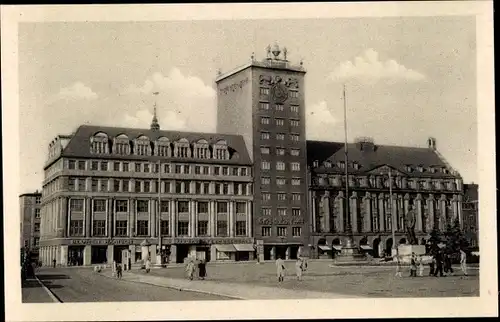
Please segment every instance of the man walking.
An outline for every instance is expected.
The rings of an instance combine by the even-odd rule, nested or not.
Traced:
[[[439,274],[440,277],[443,277],[443,256],[441,251],[438,251],[435,256],[436,264],[436,268],[434,272],[434,275],[435,277]]]
[[[464,250],[462,249],[460,249],[460,263],[461,269],[466,277],[467,276],[468,276],[467,270],[466,259],[466,254]]]
[[[280,256],[279,255],[276,261],[276,266],[277,272],[278,282],[280,282],[284,281],[285,269],[284,263]]]

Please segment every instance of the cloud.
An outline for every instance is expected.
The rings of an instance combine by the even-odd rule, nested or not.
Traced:
[[[127,114],[122,118],[123,126],[127,127],[140,128],[145,128],[145,125],[149,126],[154,115],[148,110],[139,110],[133,115]],[[167,117],[165,117],[162,123],[161,128],[171,130],[186,130],[186,121],[182,118],[178,116],[172,111],[167,111],[169,112],[163,114]]]
[[[98,98],[98,96],[92,89],[81,82],[77,82],[72,85],[67,87],[62,88],[57,95],[56,93],[55,99],[66,100],[81,100],[79,99],[88,100],[94,100]]]
[[[367,49],[362,55],[355,58],[354,61],[346,61],[337,66],[331,74],[331,78],[338,81],[349,79],[356,79],[362,81],[374,82],[380,80],[398,80],[417,81],[424,80],[425,76],[419,72],[408,68],[391,59],[384,62],[380,61],[378,54],[374,49]]]
[[[332,140],[332,129],[338,124],[338,120],[331,112],[327,105],[326,101],[321,101],[306,108],[306,125],[307,137],[313,139],[319,139]]]

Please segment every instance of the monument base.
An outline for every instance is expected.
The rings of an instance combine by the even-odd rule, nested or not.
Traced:
[[[411,257],[413,253],[418,256],[424,256],[426,252],[425,245],[399,245],[398,248],[398,254],[400,258],[401,261],[405,263],[409,263],[411,259]]]
[[[345,245],[341,249],[340,254],[336,256],[335,261],[338,262],[355,262],[364,261],[367,259],[366,258],[365,254],[360,252],[359,248],[354,245],[351,239],[352,238],[347,238]]]

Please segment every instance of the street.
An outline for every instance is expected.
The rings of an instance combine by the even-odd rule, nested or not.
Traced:
[[[225,300],[228,298],[212,295],[193,292],[179,291],[172,289],[150,285],[131,282],[109,278],[93,272],[91,268],[44,268],[37,271],[37,276],[44,285],[52,291],[55,296],[63,302],[104,302],[127,301],[178,301],[201,300]],[[24,303],[53,303],[53,301],[38,284],[35,279],[25,284],[22,290]]]

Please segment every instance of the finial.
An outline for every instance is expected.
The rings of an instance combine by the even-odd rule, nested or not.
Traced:
[[[303,65],[303,60],[301,57],[300,64],[301,68]]]
[[[255,53],[253,52],[252,51],[251,60],[252,61],[254,61],[255,57]]]
[[[160,130],[160,126],[158,122],[157,116],[156,105],[157,105],[155,100],[154,105],[154,110],[153,117],[150,128],[154,131]],[[159,92],[154,92],[153,95],[155,95],[155,96],[159,94]]]

